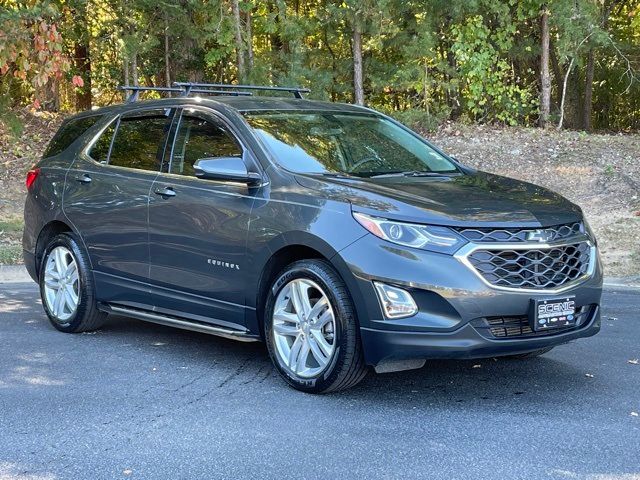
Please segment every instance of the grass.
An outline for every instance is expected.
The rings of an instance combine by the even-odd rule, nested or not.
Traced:
[[[0,265],[14,265],[22,263],[22,247],[19,245],[0,245]]]
[[[24,221],[20,218],[13,218],[6,220],[0,221],[0,234],[21,233],[24,227]]]
[[[0,220],[0,265],[13,265],[22,263],[22,248],[21,244],[22,232],[24,227],[24,223],[23,219],[16,217]]]

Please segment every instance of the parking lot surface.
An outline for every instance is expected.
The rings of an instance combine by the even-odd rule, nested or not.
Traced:
[[[115,316],[96,333],[71,335],[54,331],[43,313],[35,284],[0,284],[0,479],[131,479],[306,478],[569,479],[640,480],[640,290],[606,290],[603,305],[603,330],[596,336],[559,347],[542,357],[528,360],[430,361],[422,370],[370,376],[356,388],[337,394],[316,397],[293,391],[275,374],[263,344],[246,344]]]

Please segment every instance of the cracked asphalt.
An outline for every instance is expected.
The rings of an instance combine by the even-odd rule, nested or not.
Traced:
[[[287,387],[272,368],[262,344],[245,344],[114,316],[98,333],[74,335],[59,333],[50,326],[41,308],[35,284],[0,284],[0,479],[139,479],[299,478],[565,479],[640,480],[640,415],[640,375],[640,313],[640,290],[606,290],[603,300],[603,331],[595,337],[564,345],[541,358],[527,360],[433,361],[417,371],[371,376],[351,391],[325,396],[304,395]]]

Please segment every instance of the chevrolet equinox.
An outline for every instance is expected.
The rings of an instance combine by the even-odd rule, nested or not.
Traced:
[[[537,356],[573,339],[595,335],[599,330],[602,271],[596,240],[579,207],[545,188],[466,167],[388,116],[363,107],[302,99],[303,89],[182,83],[163,90],[182,94],[157,100],[135,101],[144,87],[123,87],[131,93],[126,103],[81,113],[65,120],[38,163],[26,174],[28,194],[25,207],[24,258],[30,276],[39,283],[43,307],[54,328],[69,333],[98,329],[110,313],[244,341],[264,341],[277,371],[296,389],[317,393],[341,390],[361,382],[371,366],[379,373],[422,367],[427,359]],[[251,92],[264,90],[269,94],[253,97]],[[294,94],[290,98],[273,96],[279,92]]]

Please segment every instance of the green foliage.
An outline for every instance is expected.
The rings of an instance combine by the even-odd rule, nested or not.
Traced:
[[[454,38],[452,49],[456,57],[458,66],[462,75],[466,106],[473,119],[477,121],[499,122],[514,125],[527,122],[535,112],[536,105],[534,85],[524,85],[516,80],[513,66],[505,54],[512,48],[515,25],[509,24],[492,29],[486,25],[482,16],[478,15],[468,18],[464,24],[454,26],[452,30]]]
[[[245,64],[245,81],[264,84],[298,84],[312,88],[311,98],[348,102],[354,99],[353,33],[357,25],[361,29],[365,103],[412,123],[429,127],[443,119],[465,119],[476,122],[531,125],[537,123],[540,85],[540,13],[544,9],[549,12],[552,58],[552,114],[558,115],[564,76],[569,69],[565,114],[567,125],[580,129],[590,51],[594,59],[592,123],[599,128],[640,129],[640,56],[640,0],[295,0],[72,0],[0,0],[0,92],[15,105],[50,98],[45,107],[74,110],[78,94],[90,94],[94,105],[107,105],[123,98],[114,88],[125,81],[158,86],[176,80],[239,82],[238,51]],[[240,23],[233,14],[234,1],[239,5]],[[85,58],[80,47],[88,47]]]

